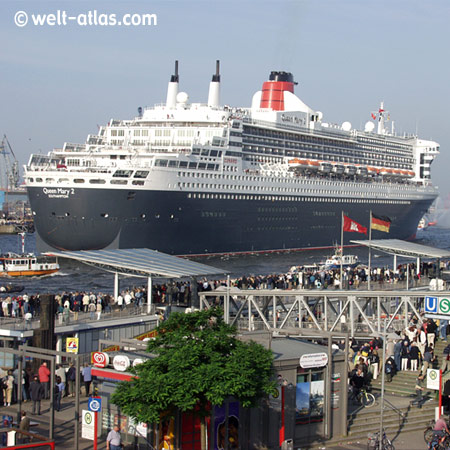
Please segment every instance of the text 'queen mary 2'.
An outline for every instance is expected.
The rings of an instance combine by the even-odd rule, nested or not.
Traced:
[[[375,214],[387,216],[392,220],[390,238],[413,239],[419,221],[437,196],[437,190],[430,183],[430,164],[439,152],[438,143],[420,139],[416,136],[398,136],[384,128],[389,116],[382,105],[362,131],[356,131],[348,121],[340,126],[324,123],[321,112],[311,109],[294,94],[294,81],[291,73],[272,72],[260,91],[253,95],[251,108],[222,106],[219,102],[219,62],[210,84],[207,104],[190,103],[187,94],[178,90],[179,80],[177,62],[168,87],[166,104],[139,110],[139,115],[131,120],[112,120],[95,135],[89,135],[85,144],[65,143],[62,149],[55,149],[47,155],[32,155],[25,169],[25,178],[38,236],[38,249],[83,250],[110,248],[149,248],[172,254],[210,254],[329,247],[340,238],[341,210],[363,225],[368,225],[370,209]],[[352,233],[345,233],[346,242],[355,237]],[[374,231],[374,239],[387,236]]]

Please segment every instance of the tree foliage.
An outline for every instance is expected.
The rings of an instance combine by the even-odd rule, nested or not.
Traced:
[[[227,397],[232,396],[238,399],[243,407],[253,406],[259,399],[272,392],[275,386],[273,379],[273,356],[271,351],[253,342],[243,342],[236,338],[236,329],[225,323],[220,308],[186,314],[174,313],[157,328],[157,337],[148,343],[148,350],[153,357],[131,369],[137,378],[120,383],[112,397],[112,402],[120,407],[123,412],[142,422],[150,423],[159,422],[161,412],[173,416],[177,410],[186,411],[197,410],[200,414],[208,415],[209,405],[221,405]]]

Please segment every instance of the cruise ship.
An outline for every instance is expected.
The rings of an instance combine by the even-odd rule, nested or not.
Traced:
[[[325,121],[322,113],[309,107],[293,92],[296,84],[291,73],[275,70],[253,96],[250,107],[230,107],[220,103],[220,69],[217,61],[206,104],[190,102],[188,94],[179,90],[178,62],[168,84],[166,103],[139,109],[136,117],[129,120],[112,119],[82,144],[67,143],[46,155],[38,154],[31,155],[24,174],[36,230],[39,250],[83,250],[117,248],[149,248],[170,254],[187,255],[276,251],[332,247],[340,237],[342,212],[367,227],[371,213],[390,217],[392,222],[389,238],[414,239],[419,221],[439,194],[431,182],[430,167],[439,150],[438,143],[411,135],[397,135],[383,104],[370,114],[363,130],[355,130],[350,123],[334,124]],[[354,233],[344,233],[344,244],[357,237]],[[372,238],[387,237],[385,233],[374,231]]]

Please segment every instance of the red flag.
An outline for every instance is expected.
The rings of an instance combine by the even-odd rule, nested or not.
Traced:
[[[363,226],[355,221],[344,215],[344,218],[343,231],[348,232],[355,232],[367,234],[367,228]]]
[[[375,114],[371,113],[372,119],[375,120],[376,118]]]

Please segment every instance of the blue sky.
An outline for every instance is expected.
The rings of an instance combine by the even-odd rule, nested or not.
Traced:
[[[65,141],[80,142],[111,118],[132,118],[139,107],[165,101],[167,82],[172,72],[175,58],[180,61],[180,85],[193,101],[206,101],[209,82],[217,59],[221,60],[222,102],[234,106],[249,106],[253,93],[259,89],[271,70],[292,71],[299,84],[295,91],[305,103],[324,113],[324,120],[335,123],[349,121],[357,128],[361,128],[383,99],[398,132],[418,133],[421,138],[437,140],[441,145],[441,154],[432,166],[432,178],[444,197],[450,193],[448,111],[450,77],[448,60],[450,4],[447,0],[429,2],[406,0],[369,2],[361,0],[246,0],[82,1],[2,1],[0,5],[0,106],[0,134],[6,133],[21,163],[25,163],[32,152],[47,152]],[[63,27],[14,26],[14,15],[19,9],[31,14],[55,12],[59,9],[73,15],[95,10],[99,13],[156,13],[159,25],[152,27],[81,27],[74,24]]]

